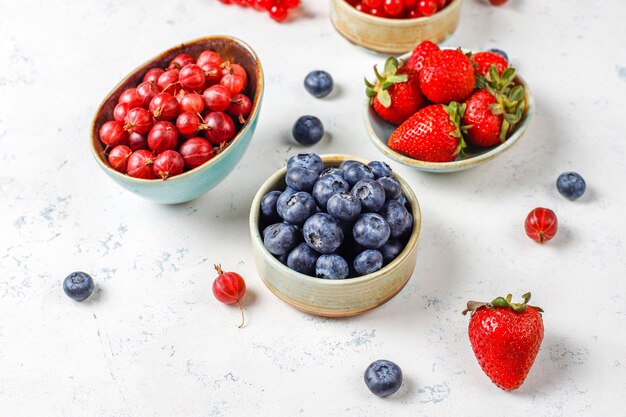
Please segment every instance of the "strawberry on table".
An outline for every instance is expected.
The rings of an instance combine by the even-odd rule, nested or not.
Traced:
[[[398,68],[399,64],[397,58],[389,57],[385,64],[384,72],[381,76],[375,65],[374,70],[377,78],[374,84],[365,79],[367,96],[371,98],[371,103],[379,116],[390,123],[397,124],[401,123],[411,116],[425,104],[425,100],[421,92],[419,83],[418,72],[412,69],[406,67]]]
[[[543,309],[528,305],[531,296],[528,292],[521,297],[525,300],[521,303],[511,303],[512,296],[510,294],[505,298],[499,297],[488,303],[471,301],[467,303],[467,308],[463,313],[471,312],[471,317],[468,332],[472,347],[480,365],[487,376],[499,387],[505,390],[514,390],[521,386],[530,370],[538,353],[544,334],[544,328],[541,314]]]
[[[420,86],[423,93],[431,102],[442,104],[447,104],[453,101],[461,102],[467,98],[472,93],[475,88],[475,79],[474,66],[471,60],[460,50],[448,49],[433,53],[425,62],[424,66],[419,73]]]
[[[501,55],[494,52],[489,51],[485,52],[478,52],[472,55],[471,57],[473,61],[476,65],[476,72],[478,75],[485,76],[488,74],[492,65],[496,65],[496,69],[500,75],[509,67],[508,61]]]
[[[435,162],[449,162],[454,160],[462,151],[465,146],[462,133],[461,118],[465,110],[465,105],[453,102],[446,106],[439,104],[424,107],[407,120],[393,132],[388,142],[390,148],[407,156],[424,161]]]
[[[434,43],[430,41],[423,41],[415,48],[407,62],[406,66],[419,72],[423,67],[426,60],[434,53],[440,51],[440,48]]]

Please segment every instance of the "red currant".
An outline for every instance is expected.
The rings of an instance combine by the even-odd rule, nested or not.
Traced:
[[[383,0],[383,9],[388,16],[395,17],[401,15],[404,11],[404,4],[403,0]]]
[[[418,11],[424,16],[430,16],[437,12],[437,2],[434,0],[419,0],[418,5]]]
[[[558,222],[555,213],[550,209],[538,207],[531,211],[528,215],[525,222],[525,230],[527,235],[532,239],[540,243],[546,242],[553,238],[557,232],[558,228]]]
[[[283,22],[287,17],[287,9],[284,7],[275,5],[270,8],[270,17],[274,20],[278,22]]]
[[[363,0],[362,3],[364,5],[368,7],[369,8],[378,8],[382,6],[383,2],[383,0]]]
[[[181,145],[179,151],[183,158],[186,168],[192,169],[201,165],[213,158],[214,154],[213,148],[209,142],[202,138],[196,137],[187,140]]]
[[[182,156],[178,152],[171,150],[166,150],[155,158],[153,165],[153,170],[155,175],[163,180],[166,180],[171,177],[181,174],[184,169],[184,161]]]

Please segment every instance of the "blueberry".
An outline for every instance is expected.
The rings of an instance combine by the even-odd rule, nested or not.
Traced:
[[[345,259],[341,256],[336,254],[331,254],[327,255],[322,255],[317,259],[316,266],[316,275],[318,278],[331,279],[344,279],[348,277],[349,273],[349,266]]]
[[[331,196],[339,193],[348,191],[350,188],[349,184],[343,179],[333,175],[329,175],[320,178],[315,184],[313,188],[312,194],[316,202],[322,209],[326,208],[327,202]]]
[[[344,173],[352,166],[356,164],[361,164],[361,165],[363,164],[359,162],[354,160],[346,160],[340,164],[338,168],[344,172]]]
[[[347,182],[353,187],[357,182],[366,179],[374,180],[375,176],[370,168],[358,162],[353,164],[346,169],[344,173],[344,177]]]
[[[402,194],[402,190],[400,185],[398,181],[393,177],[382,177],[375,180],[382,185],[385,191],[386,200],[394,200],[399,198]]]
[[[389,165],[384,162],[380,161],[373,161],[368,164],[368,166],[372,171],[376,179],[384,177],[388,177],[392,174],[392,170]]]
[[[400,367],[396,364],[387,360],[377,360],[369,365],[364,374],[364,380],[369,390],[375,395],[381,397],[386,397],[398,391],[402,383],[403,377]]]
[[[94,289],[94,283],[92,277],[86,273],[82,272],[73,272],[65,278],[63,285],[63,289],[66,295],[76,301],[83,301],[91,295]]]
[[[317,207],[314,198],[309,193],[303,192],[297,192],[292,195],[286,200],[284,208],[282,209],[283,219],[293,225],[303,224],[309,217],[316,213]]]
[[[396,238],[409,234],[412,229],[412,217],[405,207],[398,200],[391,200],[386,203],[380,213],[385,220],[389,225],[391,232],[391,237]]]
[[[507,62],[509,61],[508,56],[505,52],[499,49],[493,48],[488,51],[491,52],[492,52],[497,54],[503,57]]]
[[[297,166],[308,169],[320,173],[324,170],[324,164],[320,156],[314,153],[300,153],[289,158],[287,164],[287,171]]]
[[[286,207],[286,203],[290,196],[296,193],[297,191],[289,187],[287,187],[281,194],[278,198],[276,203],[276,207],[278,215],[282,218],[283,218],[284,214],[284,210]]]
[[[359,199],[348,192],[335,194],[328,200],[326,208],[328,213],[337,219],[342,221],[349,222],[356,220],[361,213],[361,203]]]
[[[333,80],[330,74],[325,71],[317,70],[309,73],[306,77],[304,81],[304,86],[307,91],[315,97],[320,98],[327,96],[331,92],[333,88]]]
[[[340,169],[335,167],[332,167],[324,169],[320,175],[320,177],[330,176],[331,175],[339,177],[343,179],[344,177],[344,172]]]
[[[374,213],[367,213],[360,216],[353,228],[353,236],[356,242],[367,248],[375,249],[379,248],[385,244],[389,238],[391,232],[390,227],[381,215]]]
[[[382,268],[383,264],[383,256],[381,252],[377,250],[373,249],[367,249],[357,255],[354,259],[353,266],[356,272],[360,275],[366,275],[375,272]]]
[[[307,275],[314,276],[316,271],[316,262],[319,256],[317,252],[312,249],[305,243],[302,243],[297,246],[289,253],[287,261],[287,266],[293,270]]]
[[[274,255],[281,255],[289,253],[297,244],[299,240],[299,232],[294,226],[287,223],[277,223],[267,227],[263,233],[264,244],[268,251]]]
[[[344,236],[341,228],[338,222],[331,216],[325,213],[317,213],[308,219],[305,223],[303,229],[304,238],[307,244],[322,254],[328,254],[333,252],[342,244]]]
[[[260,204],[261,212],[263,216],[266,220],[270,220],[274,221],[278,220],[277,203],[278,198],[281,196],[282,192],[278,191],[270,191],[263,197]]]
[[[295,140],[302,145],[309,146],[316,144],[321,140],[324,134],[324,128],[322,122],[317,117],[308,115],[299,118],[293,126],[292,133]]]
[[[360,200],[363,207],[363,211],[370,211],[377,212],[384,206],[386,197],[385,190],[381,184],[370,179],[360,181],[353,186],[351,193]]]
[[[405,195],[402,192],[399,197],[396,200],[400,202],[400,203],[406,207],[406,206],[408,202]]]
[[[391,239],[379,249],[383,256],[383,260],[385,264],[387,264],[394,260],[397,256],[401,253],[405,246],[400,240],[395,239]]]
[[[556,185],[559,193],[564,197],[568,199],[573,201],[581,197],[584,193],[586,189],[586,183],[582,176],[577,173],[573,172],[567,172],[562,174],[558,177]]]
[[[304,168],[300,167],[293,167],[287,171],[285,179],[287,186],[297,191],[305,191],[310,192],[318,178],[318,173],[309,169]]]
[[[288,254],[284,254],[280,255],[275,255],[275,258],[280,262],[285,265],[287,265],[288,258]]]

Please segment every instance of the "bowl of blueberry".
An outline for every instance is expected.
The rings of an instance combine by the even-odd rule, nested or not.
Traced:
[[[394,297],[410,279],[415,268],[421,216],[418,200],[408,184],[384,162],[366,160],[346,155],[317,155],[313,153],[300,153],[289,158],[287,165],[273,175],[261,186],[252,203],[249,222],[256,265],[261,278],[272,293],[283,301],[300,310],[315,315],[331,317],[353,316],[377,307]]]

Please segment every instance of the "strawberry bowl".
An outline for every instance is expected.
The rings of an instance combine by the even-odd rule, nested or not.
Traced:
[[[523,93],[519,94],[525,102],[524,110],[517,114],[518,119],[508,131],[505,141],[488,147],[469,144],[455,159],[451,158],[444,162],[432,162],[414,158],[391,148],[390,142],[395,131],[399,130],[398,125],[402,126],[402,123],[393,124],[383,119],[373,106],[370,97],[365,102],[365,115],[364,120],[369,139],[384,154],[395,161],[422,171],[438,173],[444,173],[460,171],[478,166],[500,155],[509,149],[522,138],[532,120],[535,110],[535,106],[532,93],[523,78],[516,74],[508,79],[513,81],[508,85],[523,87]],[[399,69],[409,61],[411,54],[407,54],[399,58]],[[432,107],[426,102],[424,107]],[[441,51],[452,51],[450,49]]]

